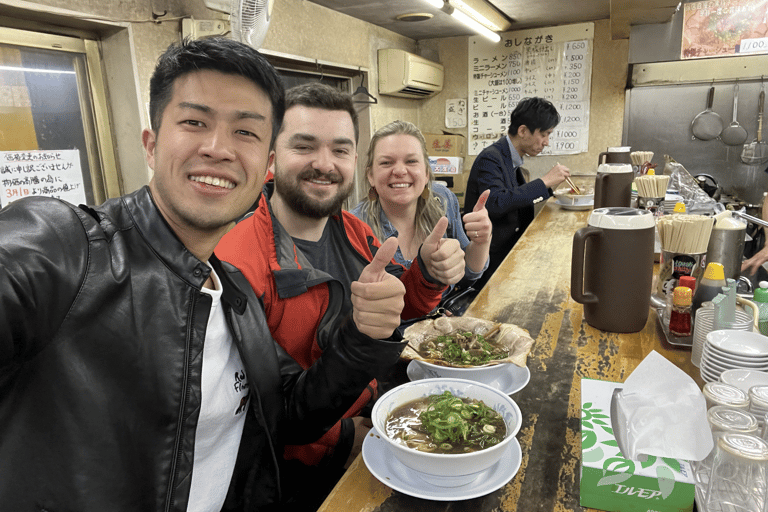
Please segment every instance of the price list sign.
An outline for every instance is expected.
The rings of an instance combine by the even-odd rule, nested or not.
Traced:
[[[507,133],[510,114],[522,99],[535,96],[546,98],[554,104],[562,118],[550,137],[550,144],[541,155],[562,155],[586,152],[588,148],[589,107],[594,24],[581,24],[504,33],[500,43],[494,44],[480,37],[470,37],[469,59],[468,154],[475,155]]]

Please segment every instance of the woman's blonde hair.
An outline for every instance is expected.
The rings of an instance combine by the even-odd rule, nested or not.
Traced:
[[[422,240],[428,236],[440,218],[445,215],[446,207],[432,192],[432,185],[434,181],[434,175],[430,165],[424,136],[414,124],[406,121],[397,120],[377,130],[371,139],[367,154],[365,170],[366,177],[370,177],[374,162],[374,156],[377,144],[383,138],[393,135],[407,135],[415,137],[420,143],[427,174],[427,181],[424,192],[417,200],[416,213],[414,221],[416,227],[415,236]],[[364,202],[364,210],[367,215],[367,222],[377,237],[382,241],[383,233],[380,218],[382,210],[380,200],[373,186]]]

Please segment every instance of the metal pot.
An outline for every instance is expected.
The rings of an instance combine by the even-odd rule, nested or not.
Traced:
[[[715,178],[708,174],[699,174],[693,177],[701,189],[709,195],[710,197],[716,201],[720,200],[722,193],[722,188]]]

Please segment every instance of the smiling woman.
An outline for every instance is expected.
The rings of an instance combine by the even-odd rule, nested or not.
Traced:
[[[394,258],[404,266],[409,267],[442,217],[447,217],[449,222],[445,237],[457,241],[464,252],[464,272],[452,284],[460,282],[467,287],[481,276],[487,265],[491,234],[491,225],[483,200],[473,212],[461,217],[457,197],[442,184],[435,182],[433,173],[428,163],[425,139],[417,127],[410,123],[402,121],[395,121],[377,131],[372,138],[367,156],[366,177],[370,186],[368,196],[352,210],[353,214],[369,224],[379,239],[383,240],[391,236],[396,236],[400,245]],[[449,294],[452,286],[444,294]]]

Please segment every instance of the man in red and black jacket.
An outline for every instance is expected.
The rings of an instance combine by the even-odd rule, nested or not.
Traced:
[[[222,240],[216,250],[216,255],[240,268],[264,304],[270,330],[278,343],[303,367],[309,367],[323,352],[327,340],[353,311],[350,287],[373,257],[380,245],[369,226],[341,208],[353,188],[357,156],[358,120],[350,95],[314,81],[288,90],[284,122],[277,138],[270,167],[275,179],[265,187],[263,196],[253,213],[238,223]],[[313,444],[287,447],[284,454],[286,461],[283,481],[287,489],[294,488],[296,510],[316,507],[341,473],[353,446],[355,427],[353,420],[377,393],[375,379],[369,388],[325,436]],[[463,252],[456,240],[442,238],[448,219],[442,219],[420,249],[417,260],[408,270],[393,261],[386,271],[399,277],[406,288],[403,320],[425,316],[436,307],[446,286],[458,282],[464,274]],[[355,319],[365,324],[365,317]]]

